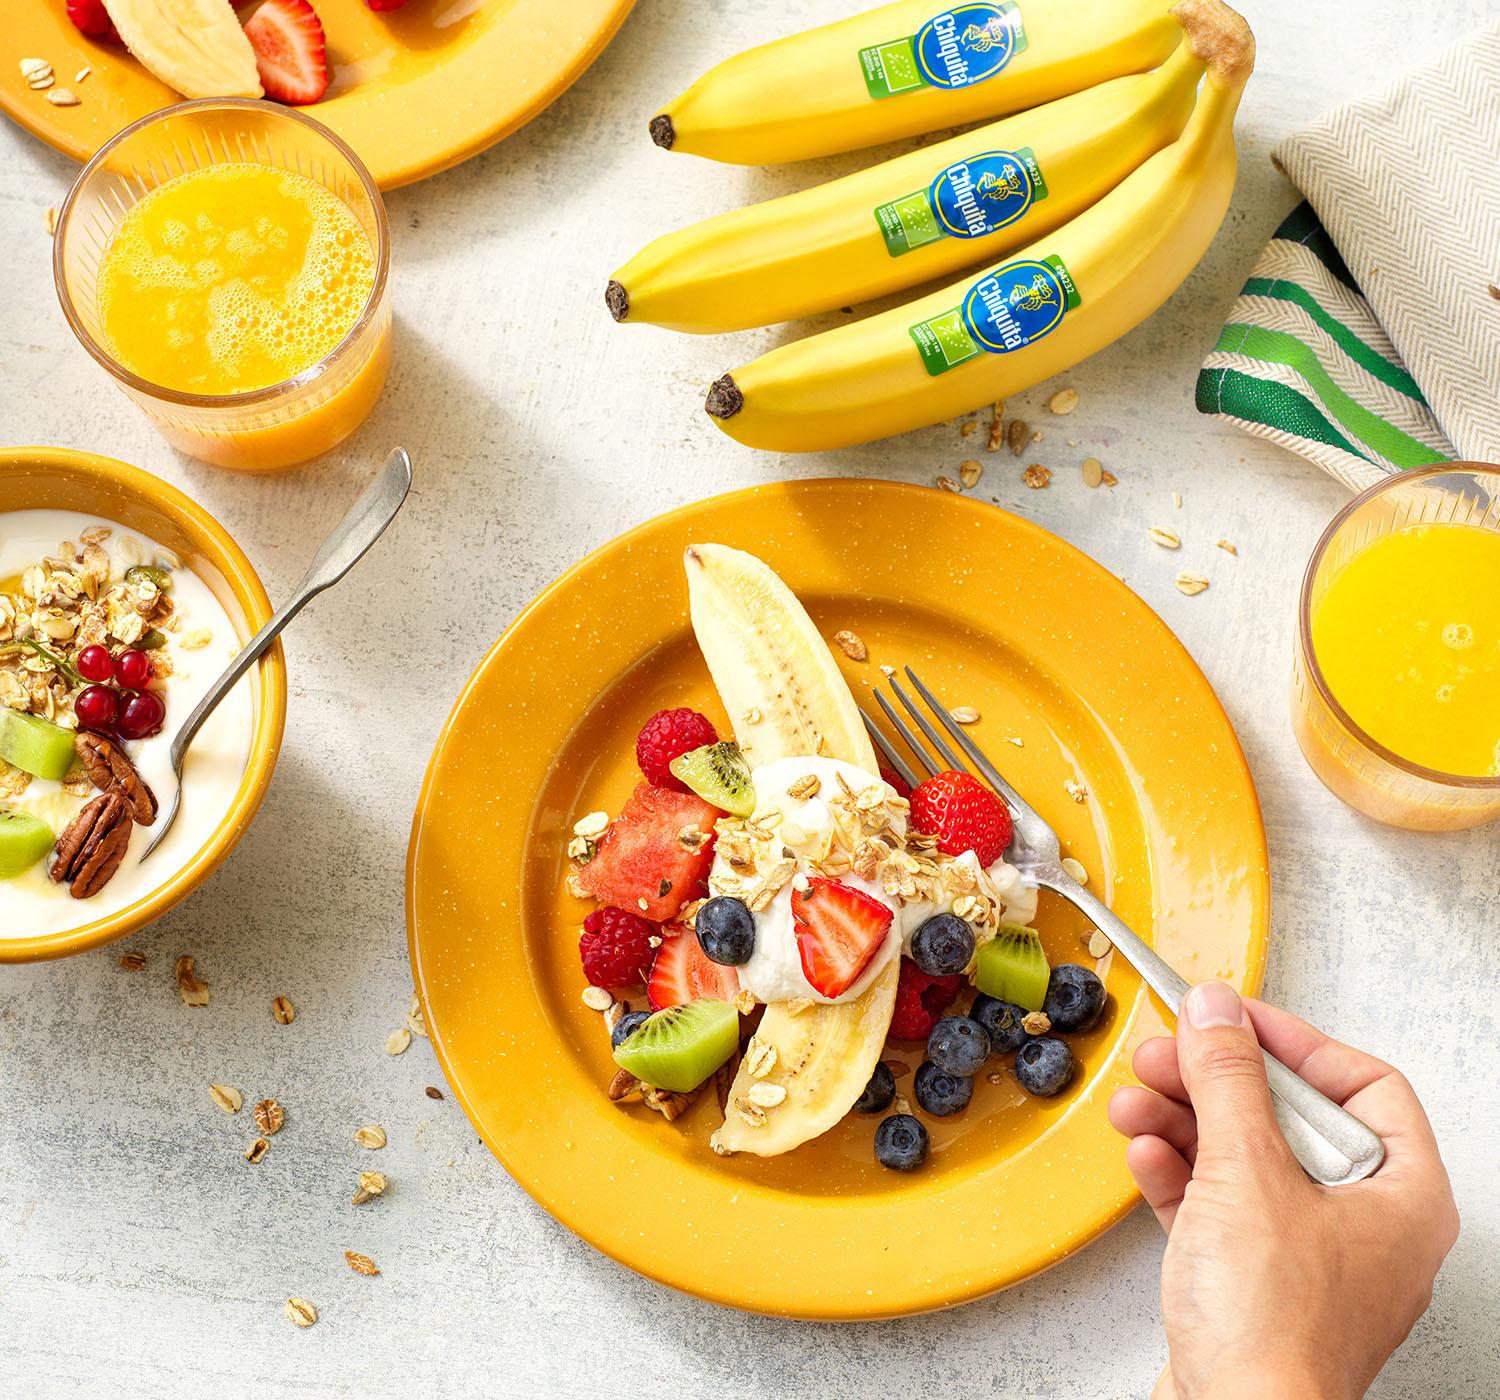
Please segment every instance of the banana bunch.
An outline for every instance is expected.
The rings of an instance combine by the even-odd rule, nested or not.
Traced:
[[[704,406],[719,428],[748,447],[807,452],[849,445],[933,423],[1015,393],[1067,368],[1126,333],[1164,302],[1204,254],[1226,212],[1235,177],[1233,120],[1254,60],[1254,40],[1244,20],[1221,0],[1133,0],[1095,5],[1089,0],[988,0],[936,10],[945,0],[904,1],[752,51],[711,71],[651,122],[657,143],[726,160],[789,159],[854,147],[1045,101],[1035,108],[840,180],[711,219],[654,241],[609,280],[605,301],[614,318],[704,333],[765,325],[908,288],[980,263],[989,269],[890,311],[776,349],[714,382]]]

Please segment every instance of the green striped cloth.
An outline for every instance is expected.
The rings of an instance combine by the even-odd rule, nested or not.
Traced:
[[[1310,205],[1304,201],[1284,220],[1258,261],[1198,379],[1197,408],[1307,457],[1357,491],[1399,469],[1458,457],[1422,393]]]

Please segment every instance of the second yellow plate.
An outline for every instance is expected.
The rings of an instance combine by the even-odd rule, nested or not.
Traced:
[[[718,541],[760,554],[802,599],[826,636],[849,627],[868,643],[868,662],[839,661],[858,700],[883,679],[880,666],[910,663],[948,702],[982,712],[973,734],[1054,827],[1109,903],[1192,981],[1218,975],[1254,991],[1263,971],[1268,913],[1267,852],[1254,788],[1232,728],[1204,677],[1162,622],[1110,573],[1041,528],[984,504],[929,488],[848,479],[775,484],[712,499],[655,519],[590,555],[537,598],[478,667],[442,732],[422,789],[409,846],[407,906],[411,960],[439,1059],[464,1110],[510,1174],[550,1213],[607,1254],[648,1276],[702,1298],[758,1312],[827,1319],[877,1318],[948,1306],[1000,1289],[1061,1260],[1115,1223],[1138,1199],[1104,1108],[1112,1089],[1129,1081],[1132,1048],[1169,1024],[1131,969],[1112,954],[1103,968],[1111,1003],[1100,1028],[1073,1041],[1081,1072],[1057,1100],[1028,1099],[1006,1072],[980,1081],[964,1115],[928,1123],[934,1154],[909,1176],[883,1170],[872,1159],[873,1120],[853,1116],[823,1138],[778,1159],[714,1157],[707,1140],[720,1118],[710,1095],[673,1125],[641,1106],[617,1108],[603,1094],[613,1070],[601,1017],[584,1007],[576,938],[587,906],[564,891],[571,823],[590,810],[617,811],[635,783],[634,734],[656,708],[689,704],[729,728],[689,629],[681,552],[690,541]],[[1088,962],[1085,924],[1046,894],[1038,918],[1051,960]]]

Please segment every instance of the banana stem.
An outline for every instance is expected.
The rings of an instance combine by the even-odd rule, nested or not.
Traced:
[[[1221,84],[1231,87],[1243,86],[1253,69],[1255,57],[1255,40],[1246,20],[1221,0],[1179,0],[1169,11],[1183,25],[1188,45]]]

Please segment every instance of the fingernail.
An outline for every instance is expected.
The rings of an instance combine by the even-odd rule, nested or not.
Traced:
[[[1197,1030],[1226,1026],[1242,1026],[1246,1023],[1241,998],[1228,984],[1218,981],[1210,981],[1193,986],[1185,1001],[1185,1009],[1188,1020]]]

